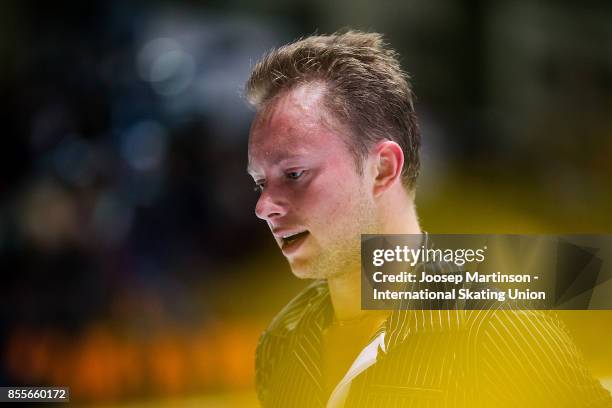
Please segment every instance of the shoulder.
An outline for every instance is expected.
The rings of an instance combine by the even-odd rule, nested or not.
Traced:
[[[317,280],[310,284],[289,302],[275,317],[260,337],[257,347],[255,359],[256,375],[256,382],[257,392],[261,402],[266,400],[270,379],[275,369],[276,363],[282,360],[284,355],[290,347],[290,344],[299,324],[308,310],[310,305],[328,295],[327,281]]]
[[[474,343],[477,359],[476,370],[480,385],[488,391],[490,399],[500,401],[512,401],[528,403],[549,401],[553,400],[563,406],[569,404],[610,403],[609,395],[591,375],[566,326],[554,311],[546,310],[514,310],[507,307],[474,315],[470,322],[476,343]]]
[[[310,284],[291,300],[274,318],[261,335],[257,349],[257,353],[258,359],[268,344],[276,339],[284,339],[290,336],[294,333],[298,325],[302,320],[310,305],[328,294],[327,282],[322,280],[317,280]]]
[[[277,314],[262,335],[286,336],[294,330],[303,317],[309,305],[328,294],[328,289],[327,282],[323,280],[317,280],[310,284],[297,295]]]
[[[563,366],[567,368],[577,368],[582,367],[580,354],[574,343],[569,331],[556,312],[551,310],[536,310],[516,309],[508,304],[503,304],[494,309],[470,311],[467,321],[467,327],[472,339],[476,342],[476,347],[481,348],[478,357],[495,360],[503,360],[509,363],[524,365],[535,371],[541,371],[543,367]],[[539,364],[533,363],[540,360]]]
[[[546,351],[547,347],[551,348],[563,346],[567,350],[577,353],[569,331],[556,312],[551,310],[537,310],[519,309],[510,304],[502,304],[498,307],[485,310],[475,310],[470,312],[467,322],[470,331],[476,334],[475,338],[484,341],[489,340],[517,347],[525,347],[537,343],[541,351]],[[541,342],[545,343],[548,347],[540,346]]]

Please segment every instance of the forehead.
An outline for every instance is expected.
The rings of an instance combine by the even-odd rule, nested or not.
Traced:
[[[316,84],[300,86],[281,95],[272,101],[257,114],[250,131],[249,146],[249,168],[263,162],[275,162],[287,158],[312,154],[338,153],[338,150],[347,150],[345,140],[347,133],[343,127],[324,109],[325,86]]]

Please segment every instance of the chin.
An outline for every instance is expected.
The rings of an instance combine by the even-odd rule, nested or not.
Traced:
[[[315,272],[310,268],[305,267],[301,266],[295,266],[292,264],[290,264],[291,270],[294,276],[295,276],[300,279],[316,279],[317,277]]]
[[[324,278],[314,267],[311,262],[301,259],[295,259],[290,261],[289,262],[292,273],[298,278],[301,279],[319,279]]]

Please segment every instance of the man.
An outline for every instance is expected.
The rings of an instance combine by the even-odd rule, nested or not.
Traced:
[[[247,84],[247,97],[257,112],[250,131],[248,169],[260,194],[255,211],[257,216],[266,221],[295,276],[315,281],[284,308],[263,334],[258,347],[256,367],[258,396],[265,407],[367,406],[507,406],[519,404],[530,406],[607,406],[610,395],[589,376],[563,326],[553,315],[539,312],[492,311],[472,312],[450,311],[365,311],[360,306],[360,234],[421,234],[414,203],[419,164],[420,136],[407,75],[401,71],[395,52],[386,46],[379,34],[352,31],[326,36],[313,36],[273,50],[256,65]]]

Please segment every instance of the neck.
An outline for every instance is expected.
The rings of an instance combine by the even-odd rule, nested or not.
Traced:
[[[338,321],[346,321],[356,319],[362,317],[365,312],[361,309],[360,276],[360,270],[352,270],[351,272],[342,274],[338,276],[328,279],[328,283],[330,294],[335,316]]]
[[[383,311],[370,311],[361,309],[361,274],[360,267],[361,263],[359,262],[357,267],[338,275],[328,278],[328,283],[330,294],[335,316],[338,321],[347,321],[361,318],[367,315],[378,316],[387,312]],[[379,225],[380,227],[376,233],[381,234],[421,234],[421,230],[416,216],[416,212],[411,200],[396,200],[395,203],[401,203],[390,208],[390,206],[381,206],[379,213]]]

